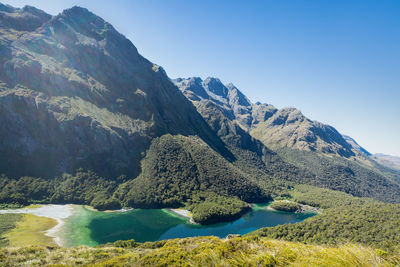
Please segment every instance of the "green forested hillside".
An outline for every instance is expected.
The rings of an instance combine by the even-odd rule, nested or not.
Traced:
[[[128,190],[121,195],[129,206],[143,206],[147,207],[156,206],[176,206],[191,198],[194,193],[203,191],[212,192],[225,196],[235,196],[244,201],[249,202],[255,202],[266,201],[269,197],[260,189],[258,185],[250,180],[247,175],[219,155],[200,139],[196,137],[190,137],[166,135],[155,140],[144,158],[142,165],[142,172],[140,176],[121,187]]]
[[[266,236],[272,238],[316,244],[342,244],[348,242],[357,243],[379,248],[395,250],[400,242],[400,237],[397,230],[400,229],[400,204],[395,204],[383,203],[372,199],[364,198],[356,198],[350,195],[340,192],[303,185],[297,186],[290,193],[294,201],[305,204],[323,208],[322,213],[318,215],[308,219],[301,223],[282,225],[270,228],[263,228],[249,235]]]
[[[203,223],[207,223],[236,218],[249,208],[245,202],[264,202],[269,200],[270,196],[247,174],[243,172],[218,154],[199,138],[192,137],[166,135],[154,140],[142,163],[142,174],[137,178],[122,184],[116,193],[116,197],[121,199],[126,206],[149,208],[154,207],[180,207],[189,203],[195,220]]]
[[[115,180],[110,180],[97,176],[94,172],[88,171],[78,170],[75,175],[65,175],[51,179],[47,179],[30,177],[22,177],[18,179],[11,179],[4,176],[0,179],[0,203],[20,204],[25,205],[33,203],[60,203],[87,204],[99,209],[116,209],[121,207],[120,202],[112,197],[119,181]]]

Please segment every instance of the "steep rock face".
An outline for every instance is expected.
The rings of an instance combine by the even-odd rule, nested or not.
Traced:
[[[199,78],[192,78],[184,79],[180,78],[173,81],[189,99],[193,101],[203,101],[208,100],[213,102],[221,108],[226,117],[235,122],[267,146],[274,149],[285,147],[308,151],[315,151],[327,154],[333,154],[346,157],[354,156],[359,152],[351,146],[335,128],[306,118],[300,111],[294,108],[288,108],[278,109],[271,105],[258,103],[252,104],[246,96],[232,84],[223,85],[219,79],[213,78],[208,78],[203,81]]]
[[[0,2],[0,28],[4,28],[13,29],[19,31],[32,31],[36,29],[46,22],[51,19],[51,15],[47,14],[44,12],[31,6],[26,6],[21,9],[15,8],[11,6],[2,4]]]
[[[349,136],[345,135],[343,135],[343,137],[352,147],[358,154],[366,156],[371,156],[371,153],[369,152],[358,144],[354,139]]]
[[[203,81],[197,77],[194,77],[186,79],[179,78],[174,80],[174,82],[184,94],[188,98],[193,101],[209,100],[215,103],[222,108],[223,112],[230,120],[234,120],[243,128],[248,128],[251,121],[251,103],[233,84],[223,85],[219,79],[215,78],[208,78]]]
[[[32,7],[18,9],[0,5],[0,124],[6,126],[0,128],[1,171],[11,176],[29,175],[34,176],[50,176],[63,172],[71,172],[80,167],[90,168],[101,175],[118,176],[124,173],[135,177],[140,171],[140,161],[153,138],[167,134],[198,135],[214,149],[229,158],[230,154],[224,147],[223,142],[216,136],[193,106],[171,82],[162,68],[150,62],[141,56],[133,44],[106,22],[86,9],[78,7],[71,8],[54,17]]]

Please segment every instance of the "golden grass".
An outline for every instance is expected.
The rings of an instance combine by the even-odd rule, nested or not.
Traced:
[[[48,246],[44,247],[34,246],[19,248],[0,249],[0,265],[10,266],[23,265],[41,266],[46,265],[88,266],[331,266],[335,267],[344,266],[396,266],[399,262],[399,253],[390,255],[384,251],[352,244],[347,244],[336,247],[310,245],[255,237],[239,237],[231,239],[219,239],[215,237],[198,237],[170,240],[164,243],[144,243],[132,248],[120,248],[109,246],[105,247],[91,248],[82,246],[68,249]]]
[[[49,218],[36,216],[31,214],[24,214],[23,219],[16,223],[16,227],[3,236],[9,241],[9,247],[17,247],[31,245],[43,245],[54,244],[53,239],[45,234],[46,231],[52,228],[57,225],[57,221],[53,219]]]

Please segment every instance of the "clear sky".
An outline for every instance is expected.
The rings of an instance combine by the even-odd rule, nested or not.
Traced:
[[[372,153],[380,152],[400,156],[400,1],[340,0],[269,1],[209,0],[196,1],[178,0],[115,0],[111,1],[99,0],[76,1],[72,0],[0,0],[4,3],[18,7],[33,5],[53,15],[75,5],[86,7],[109,22],[135,44],[141,54],[153,62],[163,66],[171,78],[197,76],[204,78],[211,76],[220,78],[224,83],[232,82],[254,102],[258,101],[272,104],[277,107],[296,106],[309,118],[334,126],[341,132],[351,136]]]

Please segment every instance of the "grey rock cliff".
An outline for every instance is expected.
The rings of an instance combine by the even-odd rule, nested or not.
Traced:
[[[134,45],[108,23],[84,8],[76,7],[66,10],[54,17],[32,7],[16,8],[0,5],[0,122],[2,126],[0,130],[0,169],[8,175],[17,177],[22,175],[41,176],[50,176],[65,172],[71,172],[80,167],[93,169],[101,175],[116,176],[127,174],[134,177],[140,172],[140,161],[143,157],[153,138],[167,134],[198,135],[215,150],[229,157],[223,143],[210,128],[193,106],[172,83],[162,68],[152,63],[140,55]]]

